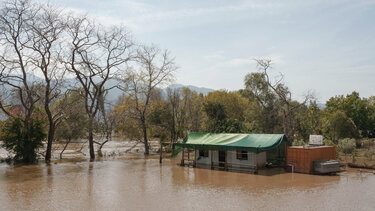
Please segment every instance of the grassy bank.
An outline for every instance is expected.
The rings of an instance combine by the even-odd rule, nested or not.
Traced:
[[[375,169],[375,139],[361,139],[357,140],[351,139],[339,140],[339,142],[336,146],[338,159],[343,164],[352,167]],[[345,142],[345,144],[341,143]]]

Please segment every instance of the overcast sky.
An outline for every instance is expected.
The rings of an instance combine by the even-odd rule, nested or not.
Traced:
[[[285,75],[285,82],[291,89],[296,99],[300,99],[308,90],[314,91],[319,101],[323,102],[333,95],[350,93],[355,90],[363,97],[375,96],[375,0],[342,0],[277,1],[193,0],[184,1],[168,0],[143,0],[139,1],[115,0],[49,0],[55,5],[86,13],[90,16],[95,17],[104,24],[123,24],[128,27],[137,41],[144,43],[154,43],[163,48],[169,49],[174,56],[179,67],[176,83],[219,89],[236,90],[244,87],[243,80],[246,74],[257,70],[252,58],[269,58],[275,61],[272,71],[274,75],[280,72]]]

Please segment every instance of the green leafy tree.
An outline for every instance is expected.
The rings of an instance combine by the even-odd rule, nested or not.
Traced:
[[[244,97],[238,92],[229,92],[225,90],[221,90],[219,91],[211,92],[205,97],[205,101],[208,102],[213,102],[221,104],[224,108],[226,114],[228,118],[238,119],[240,121],[246,121],[247,117],[246,113],[248,109],[252,105],[248,99]]]
[[[298,134],[298,126],[301,121],[301,111],[304,111],[306,102],[313,97],[309,94],[306,96],[303,102],[298,102],[292,99],[292,94],[288,87],[285,84],[283,80],[284,75],[280,74],[275,80],[271,80],[269,72],[273,64],[271,60],[256,59],[257,67],[259,71],[248,74],[245,78],[245,89],[240,91],[241,95],[248,97],[252,102],[256,102],[258,106],[256,110],[251,111],[252,116],[255,123],[254,125],[257,131],[265,133],[283,133],[287,136],[289,140],[293,140]]]
[[[208,132],[219,133],[238,133],[245,132],[245,125],[240,121],[236,119],[231,118],[227,118],[227,115],[225,109],[223,105],[217,102],[209,102],[211,101],[204,103],[204,110],[206,114],[208,117],[208,119],[206,123],[206,129]]]
[[[301,139],[306,141],[309,139],[309,135],[312,134],[322,134],[322,112],[315,101],[311,101],[308,106],[301,106],[297,109],[294,112],[296,116],[297,125],[297,129],[296,137],[294,138]]]
[[[333,111],[335,112],[326,114],[325,121],[325,133],[329,136],[330,136],[335,143],[338,139],[345,138],[355,138],[359,136],[359,133],[357,128],[354,122],[349,118],[347,116],[343,111]]]
[[[226,113],[225,108],[222,104],[218,102],[213,102],[209,101],[204,104],[204,110],[210,120],[219,121],[223,120],[228,117],[227,116]]]
[[[345,113],[346,117],[352,120],[358,131],[362,137],[375,137],[375,112],[374,108],[370,103],[371,101],[364,98],[360,98],[359,93],[354,92],[344,97],[343,95],[336,96],[329,99],[326,104],[326,111],[329,113],[333,113],[337,111],[341,111],[341,112]]]
[[[37,155],[36,151],[43,146],[42,141],[46,138],[46,134],[43,125],[42,121],[35,118],[30,119],[26,127],[23,121],[19,118],[11,118],[6,120],[1,129],[0,137],[0,141],[4,142],[1,146],[15,154],[14,159],[17,162],[32,163],[37,161]]]

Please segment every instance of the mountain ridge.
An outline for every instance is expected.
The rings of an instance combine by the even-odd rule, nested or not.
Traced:
[[[199,94],[207,95],[207,94],[216,90],[204,87],[200,87],[192,85],[187,85],[176,83],[175,84],[171,84],[164,88],[160,88],[158,89],[162,91],[162,96],[165,97],[167,96],[167,89],[181,89],[186,87],[193,91],[197,92]],[[119,99],[124,93],[123,91],[117,88],[114,88],[108,91],[108,93],[107,98],[110,104],[115,103],[116,103]],[[69,87],[79,87],[79,85],[75,78],[64,78],[62,84],[64,84],[64,88],[66,89]],[[31,83],[38,82],[42,82],[42,84],[44,80],[42,78],[37,76],[33,74],[28,74],[28,79]],[[119,84],[119,80],[115,79],[109,79],[105,85],[105,87],[113,87]],[[6,89],[10,89],[10,87],[6,86],[5,87]]]

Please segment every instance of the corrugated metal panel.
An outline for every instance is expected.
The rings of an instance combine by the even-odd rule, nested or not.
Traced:
[[[287,152],[287,164],[293,164],[294,166],[294,170],[295,172],[306,173],[312,173],[314,169],[313,162],[316,160],[331,160],[336,158],[335,152],[335,148],[331,146],[308,147],[299,146],[297,147],[288,147]]]

